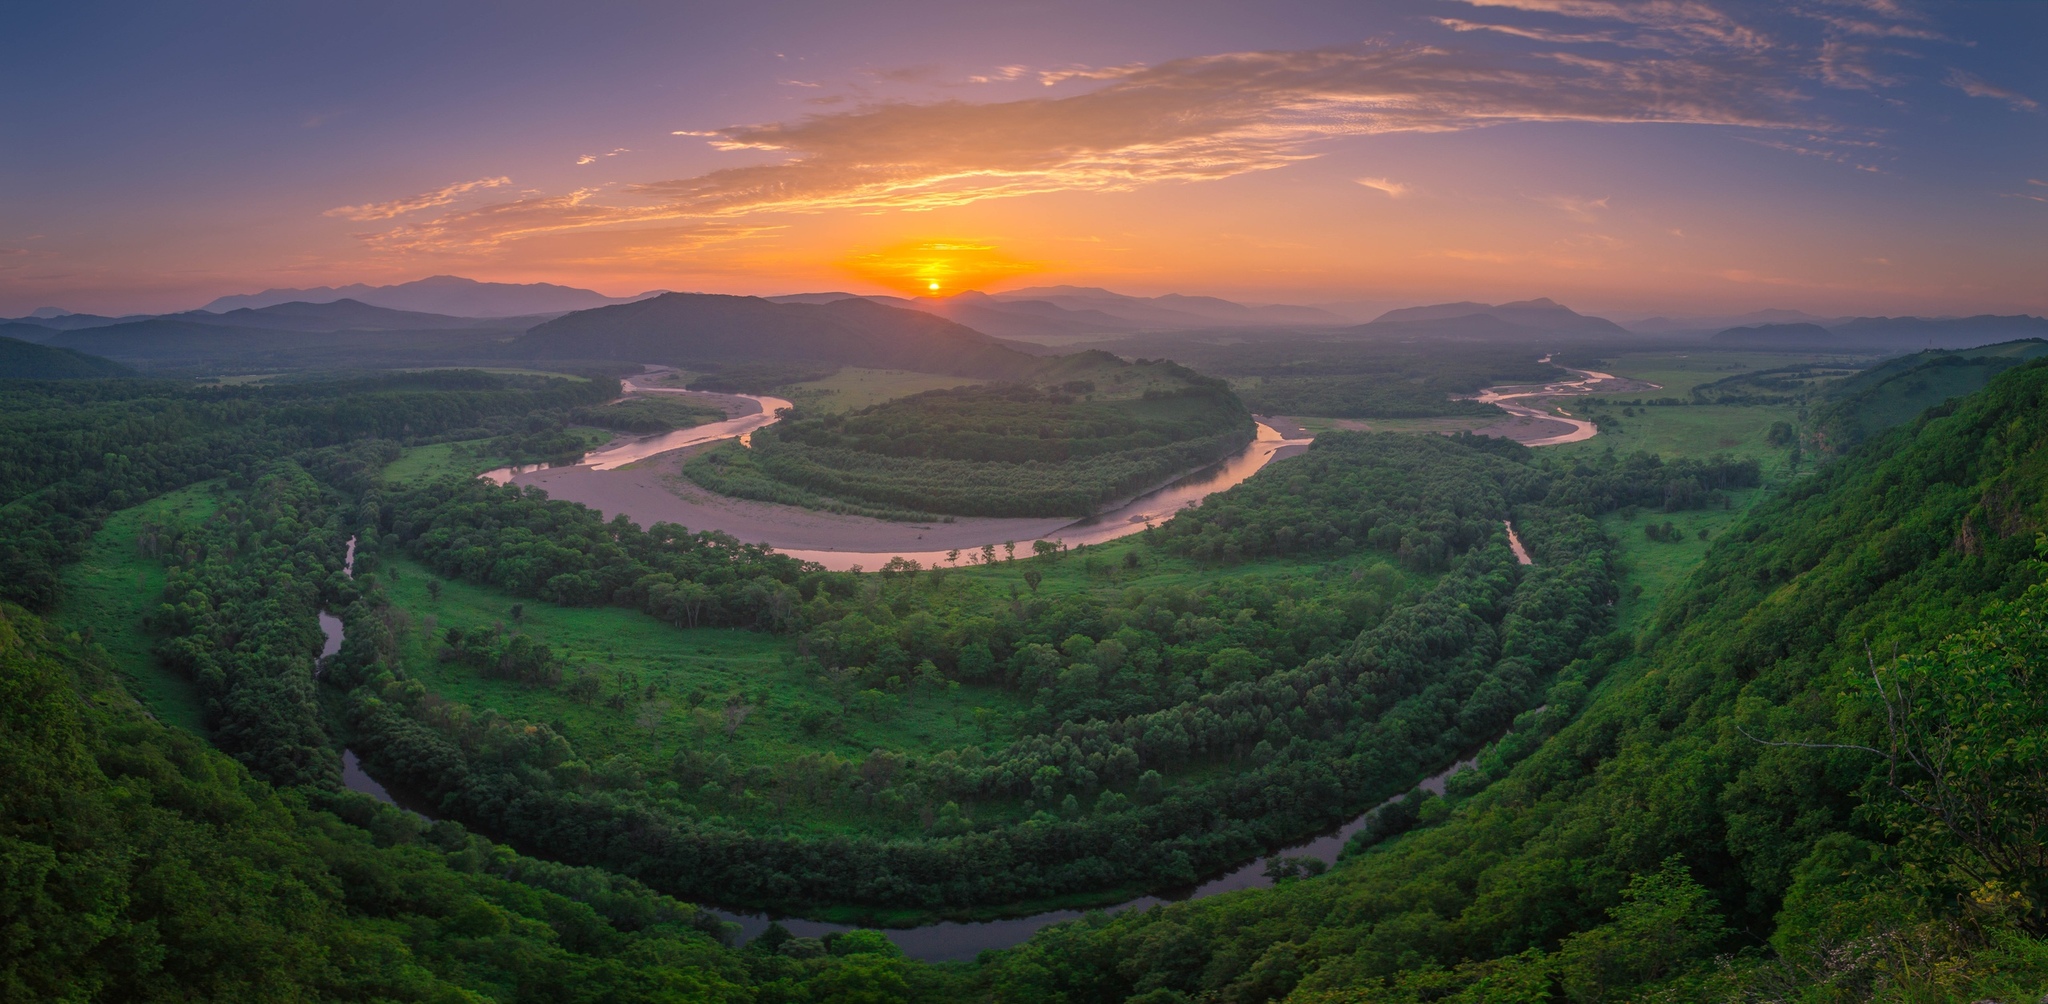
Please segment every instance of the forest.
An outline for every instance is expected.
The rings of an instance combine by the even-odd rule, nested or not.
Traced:
[[[139,997],[168,992],[431,1000],[459,990],[497,999],[1466,1001],[2016,999],[2048,981],[2048,879],[2035,840],[2048,800],[2033,766],[2048,726],[2032,696],[2047,637],[2041,472],[2048,435],[2048,364],[2023,363],[1765,494],[1634,637],[1612,621],[1623,561],[1596,519],[1614,512],[1686,513],[1759,490],[1754,460],[1536,451],[1475,437],[1333,434],[1202,506],[1112,547],[836,574],[715,534],[604,519],[587,508],[463,477],[384,480],[404,451],[596,406],[616,392],[600,383],[458,372],[222,389],[133,381],[12,385],[0,469],[10,604],[0,610],[8,890],[0,972],[11,998]],[[1278,887],[1061,924],[970,966],[917,965],[872,932],[809,940],[775,930],[741,947],[687,900],[954,915],[1187,883],[1411,789],[1417,777],[1477,750],[1476,766],[1386,812],[1330,870],[1280,868]],[[162,598],[141,628],[204,706],[204,740],[145,715],[90,632],[62,635],[41,614],[64,606],[58,575],[112,511],[191,485],[214,501],[136,528],[136,554],[164,568]],[[802,694],[693,693],[604,675],[600,653],[551,646],[543,628],[578,610],[608,610],[686,631],[742,631],[784,651]],[[989,695],[977,742],[847,755],[839,739],[963,694]],[[576,723],[687,704],[708,726],[631,752]],[[336,750],[346,741],[378,777],[429,801],[433,825],[341,789]],[[447,700],[426,683],[471,678],[577,712],[527,718]],[[459,588],[504,602],[494,621],[431,622],[437,596]],[[782,747],[737,739],[788,700],[805,704]],[[348,626],[341,654],[319,663],[321,609]],[[1533,563],[1509,553],[1510,521]]]
[[[795,414],[752,437],[751,449],[730,443],[693,457],[683,469],[691,481],[722,494],[888,518],[921,520],[945,516],[1087,516],[1107,502],[1132,496],[1231,454],[1252,441],[1254,428],[1249,413],[1222,383],[1164,361],[1129,364],[1098,354],[1037,372],[1038,384],[988,384],[914,394],[849,413]]]
[[[1316,337],[1267,333],[1221,334],[1198,332],[1169,336],[1140,335],[1105,343],[1100,347],[1122,354],[1163,354],[1206,373],[1228,378],[1246,405],[1255,414],[1344,418],[1408,418],[1499,415],[1498,409],[1455,398],[1498,384],[1540,383],[1567,375],[1560,367],[1538,360],[1543,354],[1520,342],[1513,345],[1439,337],[1427,347],[1385,336]]]

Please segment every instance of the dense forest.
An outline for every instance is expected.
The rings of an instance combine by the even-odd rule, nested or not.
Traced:
[[[56,569],[74,557],[106,514],[169,490],[216,477],[229,477],[243,487],[261,467],[290,452],[371,437],[403,442],[474,438],[491,423],[527,422],[533,414],[599,403],[617,395],[617,382],[504,376],[471,371],[440,371],[369,378],[248,386],[194,387],[187,383],[136,380],[0,383],[0,570],[0,597],[44,608],[56,600]]]
[[[1615,590],[1612,553],[1589,517],[1646,501],[1674,509],[1709,505],[1718,490],[1755,484],[1754,463],[1666,464],[1639,456],[1557,467],[1492,439],[1339,435],[1148,534],[1159,553],[1188,553],[1215,570],[1201,586],[1008,596],[973,577],[894,566],[877,575],[821,572],[731,540],[660,524],[647,531],[517,489],[454,481],[374,492],[363,501],[370,555],[395,548],[445,575],[560,604],[622,604],[681,626],[733,625],[791,635],[832,694],[818,727],[958,684],[1001,687],[1030,705],[995,741],[914,759],[880,749],[861,759],[806,755],[770,762],[735,761],[714,737],[665,763],[584,757],[554,723],[484,715],[445,702],[410,677],[398,654],[411,619],[371,585],[349,590],[348,641],[330,673],[356,694],[349,721],[374,768],[424,794],[446,814],[565,859],[622,868],[670,892],[792,907],[829,903],[960,911],[1097,890],[1183,884],[1398,793],[1417,776],[1494,737],[1542,697],[1559,671],[1582,694],[1615,652],[1596,640]],[[561,702],[596,699],[600,683],[504,626],[449,626],[444,657],[556,691]],[[1404,589],[1398,576],[1316,577],[1281,585],[1231,573],[1237,562],[1267,554],[1322,561],[1375,553],[1428,585]],[[1553,695],[1551,712],[1524,724],[1534,738],[1564,722],[1582,701]],[[1503,520],[1515,519],[1539,564],[1519,567],[1506,549]],[[1029,561],[1078,560],[1049,551]]]
[[[1254,429],[1250,415],[1224,385],[1168,362],[1125,365],[1105,356],[1109,364],[1086,367],[1093,380],[1041,372],[1045,385],[995,384],[925,392],[845,414],[805,415],[800,411],[753,436],[751,449],[730,443],[693,458],[684,469],[690,480],[723,494],[889,518],[930,519],[936,515],[1084,517],[1106,502],[1135,495],[1187,471],[1221,459],[1250,443]]]
[[[1584,714],[1524,760],[1418,832],[1270,893],[1224,897],[1058,928],[996,961],[991,979],[1017,1000],[1221,999],[1314,1001],[1685,1000],[2033,1000],[2048,982],[2038,828],[2048,809],[2036,752],[2044,727],[2037,675],[2048,636],[2040,468],[2048,459],[2048,368],[2036,363],[2005,374],[1979,395],[1934,410],[1769,502],[1725,540],[1644,636],[1642,655],[1619,662]]]
[[[616,393],[604,383],[455,373],[204,389],[138,380],[11,384],[0,408],[0,513],[8,597],[41,610],[62,602],[55,575],[111,511],[200,482],[216,502],[187,520],[147,524],[133,546],[165,568],[163,601],[147,622],[161,661],[203,696],[209,743],[151,720],[120,687],[92,636],[59,636],[35,610],[0,605],[0,691],[5,693],[0,982],[9,998],[253,997],[387,999],[1192,1001],[2017,1000],[2048,986],[2048,869],[2042,868],[2039,667],[2048,651],[2048,499],[2048,364],[2025,363],[1769,493],[1635,638],[1612,630],[1619,556],[1596,516],[1714,506],[1760,482],[1754,462],[1582,453],[1568,461],[1477,438],[1337,434],[1117,549],[1118,564],[1056,550],[977,567],[833,573],[715,534],[633,525],[531,492],[458,477],[391,483],[379,475],[407,446],[557,428]],[[975,744],[935,754],[738,763],[712,745],[657,763],[589,760],[555,725],[452,704],[413,678],[399,653],[424,631],[391,598],[399,559],[536,604],[634,609],[678,627],[721,625],[788,639],[839,706],[819,709],[818,728],[963,685],[1011,693],[1023,708]],[[740,950],[679,895],[763,905],[838,904],[963,913],[1035,899],[1182,884],[1410,789],[1416,778],[1477,749],[1478,766],[1385,812],[1328,872],[1281,869],[1279,887],[1062,924],[967,968],[912,965],[872,932],[808,940],[775,929]],[[528,637],[513,624],[460,624],[428,635],[451,666],[580,702],[577,669]],[[448,821],[431,824],[339,789],[334,750],[345,736],[377,775],[412,789]],[[1099,586],[1045,592],[1030,573],[1079,565]],[[318,664],[321,608],[347,622],[342,654]],[[1192,582],[1145,584],[1138,570],[1171,559],[1203,570]],[[1509,553],[1510,520],[1534,562]],[[352,535],[359,575],[340,571]]]
[[[1564,370],[1545,362],[1520,339],[1512,346],[1437,337],[1427,348],[1393,336],[1312,337],[1294,334],[1248,333],[1234,337],[1220,337],[1197,333],[1134,336],[1102,345],[1120,354],[1164,354],[1203,372],[1228,377],[1247,406],[1256,414],[1345,418],[1413,418],[1447,416],[1498,416],[1499,410],[1454,397],[1475,394],[1489,385],[1545,382],[1565,376]]]

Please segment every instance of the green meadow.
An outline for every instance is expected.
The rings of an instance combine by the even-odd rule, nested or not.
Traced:
[[[158,664],[153,652],[154,639],[144,628],[142,619],[160,604],[165,584],[165,567],[159,559],[144,553],[141,540],[147,527],[196,523],[210,517],[220,506],[220,483],[210,482],[179,490],[113,514],[91,540],[81,560],[63,569],[63,601],[54,618],[59,625],[105,647],[139,699],[160,720],[196,732],[203,732],[203,709],[190,682]]]

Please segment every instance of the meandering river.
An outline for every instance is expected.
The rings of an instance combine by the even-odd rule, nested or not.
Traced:
[[[1037,538],[1072,546],[1108,542],[1158,523],[1211,494],[1239,484],[1279,456],[1307,446],[1309,439],[1287,439],[1271,426],[1260,422],[1255,440],[1231,458],[1145,494],[1108,513],[1057,527]],[[1080,910],[1056,910],[1020,917],[977,922],[950,921],[884,931],[909,957],[931,961],[971,959],[982,951],[1016,945],[1044,926],[1082,917]],[[769,396],[727,395],[752,401],[760,410],[718,422],[614,445],[588,454],[572,467],[579,470],[617,472],[628,465],[677,449],[747,435],[778,420],[790,402]],[[1103,909],[1114,912],[1270,885],[1265,869],[1272,856],[1311,858],[1333,864],[1351,836],[1368,823],[1376,807],[1320,835],[1253,860],[1194,887],[1136,898]],[[1542,385],[1490,387],[1474,399],[1520,417],[1567,425],[1570,431],[1526,442],[1540,446],[1582,441],[1598,434],[1592,422],[1547,411],[1521,402],[1589,393],[1600,384],[1619,381],[1614,375],[1575,369],[1580,379]],[[972,548],[957,550],[854,550],[779,547],[786,553],[836,570],[879,567],[896,556],[934,566],[971,558]],[[715,909],[711,912],[738,926],[743,938],[755,937],[775,920],[800,937],[853,929],[849,925]],[[344,784],[395,806],[402,803],[363,770],[354,750],[343,751]],[[550,464],[500,468],[482,475],[502,485],[551,469]],[[339,619],[323,611],[319,622],[328,639],[322,658],[339,650],[344,628]],[[1421,781],[1418,787],[1441,794],[1445,780],[1474,762],[1462,760]],[[627,393],[687,394],[692,392],[643,385],[627,379]],[[1511,525],[1507,527],[1519,561],[1530,561]],[[1028,551],[1030,539],[1015,541]]]

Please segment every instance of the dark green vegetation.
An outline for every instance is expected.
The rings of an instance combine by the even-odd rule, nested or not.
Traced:
[[[493,586],[504,597],[482,611],[465,595],[444,609],[417,585],[386,589],[366,571],[332,680],[355,689],[349,725],[376,771],[422,793],[442,812],[568,860],[626,868],[661,888],[742,903],[958,911],[1186,882],[1350,815],[1504,729],[1601,628],[1613,590],[1611,553],[1588,517],[1625,505],[1704,506],[1723,488],[1755,482],[1755,464],[1532,463],[1525,449],[1491,440],[1338,435],[1155,532],[1147,541],[962,569],[893,567],[871,576],[816,572],[717,538],[658,526],[646,534],[578,507],[466,482],[387,490],[364,502],[369,561],[398,548],[441,575]],[[740,625],[794,637],[778,666],[732,675],[733,654],[694,659],[602,643],[564,607],[603,603],[632,607],[679,626]],[[1508,556],[1500,521],[1513,516],[1542,564],[1525,569]],[[919,722],[910,748],[872,746],[896,721]],[[1612,653],[1568,671],[1582,689]],[[1543,722],[1559,725],[1577,705],[1565,700]],[[1283,564],[1234,570],[1265,555]]]
[[[2048,986],[2038,668],[2048,653],[2048,570],[2038,560],[2048,501],[2048,363],[2019,365],[1804,477],[1757,478],[1750,462],[1637,458],[1431,437],[1336,435],[1141,538],[1098,549],[957,568],[829,574],[715,536],[605,522],[579,507],[463,480],[380,482],[400,444],[476,434],[492,417],[596,404],[601,386],[440,374],[355,386],[375,407],[340,409],[332,385],[196,391],[134,381],[45,384],[4,402],[9,559],[31,572],[72,560],[112,508],[121,560],[97,541],[72,577],[160,593],[150,636],[206,699],[203,723],[236,759],[142,717],[105,663],[134,651],[129,629],[62,637],[19,607],[0,608],[2,979],[9,999],[199,997],[592,999],[1158,1001],[2027,1000]],[[822,943],[773,934],[738,952],[715,944],[697,911],[604,872],[552,865],[335,791],[328,758],[343,739],[441,813],[554,859],[612,864],[661,890],[972,913],[1034,897],[1100,896],[1233,862],[1410,787],[1415,778],[1477,747],[1479,766],[1371,827],[1335,869],[1275,866],[1279,887],[1063,925],[967,970],[907,965],[870,933]],[[1633,637],[1612,632],[1619,552],[1705,547],[1705,560]],[[348,647],[315,684],[310,611],[322,603],[348,620]],[[1537,563],[1515,564],[1497,527],[1511,518]],[[362,540],[358,578],[339,574],[341,541]]]
[[[1022,373],[1037,364],[1035,358],[971,329],[928,314],[850,298],[825,304],[779,303],[755,297],[672,293],[640,301],[581,311],[536,326],[505,347],[509,358],[668,364],[695,370],[719,370],[732,366],[770,363],[821,366],[852,365],[1000,378]]]
[[[689,382],[689,389],[730,393],[765,394],[787,385],[821,380],[831,377],[841,367],[797,362],[780,362],[747,363],[725,367],[715,372],[696,377]]]
[[[483,320],[387,309],[345,299],[325,304],[293,303],[215,313],[196,311],[101,324],[50,333],[45,344],[110,358],[151,371],[245,373],[297,367],[349,370],[383,367],[486,363],[503,358],[503,346],[532,321],[513,318]]]
[[[1822,452],[1843,453],[1869,438],[1947,400],[1965,396],[1980,389],[2001,372],[2048,353],[2048,341],[2032,339],[1957,351],[1927,351],[1890,360],[1839,383],[1813,411],[1813,442]]]
[[[0,337],[0,380],[40,380],[118,377],[133,374],[129,368],[111,360],[65,348],[42,345],[10,337]]]
[[[683,470],[694,482],[724,494],[888,518],[929,519],[936,514],[978,516],[1087,516],[1106,502],[1129,497],[1240,450],[1255,434],[1251,417],[1223,384],[1167,362],[1125,364],[1103,352],[1065,358],[1033,375],[1036,384],[997,384],[925,392],[844,414],[807,415],[799,411],[753,436],[751,449],[732,442],[692,458]]]
[[[475,372],[436,372],[269,387],[194,388],[176,383],[138,380],[14,384],[0,399],[0,597],[43,607],[55,602],[58,567],[74,560],[106,515],[179,487],[217,477],[231,477],[241,486],[273,458],[299,450],[371,437],[403,441],[472,438],[484,422],[603,401],[616,394],[616,384],[488,375]]]
[[[8,1000],[361,1000],[439,1002],[476,999],[617,1002],[961,999],[965,978],[907,962],[880,937],[860,932],[827,941],[762,939],[742,953],[721,946],[717,919],[616,875],[524,857],[444,822],[431,825],[368,798],[320,787],[272,788],[195,736],[151,721],[115,681],[106,652],[9,603],[0,608],[0,835],[0,996]]]
[[[2005,375],[1980,394],[1894,431],[1799,487],[1761,503],[1645,631],[1642,655],[1618,663],[1582,715],[1512,770],[1485,769],[1434,825],[1271,893],[1226,897],[1066,927],[997,962],[996,975],[1037,989],[1007,999],[1115,1000],[1151,990],[1304,1001],[1763,999],[1812,1001],[2032,999],[2048,979],[2048,949],[2031,938],[2048,926],[2037,833],[2048,799],[2035,768],[2042,726],[2034,676],[2047,633],[2036,530],[2048,516],[2048,369],[2036,364]]]
[[[1462,415],[1500,415],[1492,406],[1451,399],[1495,384],[1538,383],[1568,375],[1558,367],[1536,361],[1545,353],[1530,349],[1526,340],[1509,347],[1480,341],[1470,344],[1432,339],[1426,349],[1411,340],[1367,336],[1356,328],[1342,336],[1247,334],[1236,337],[1200,332],[1171,336],[1138,336],[1103,345],[1119,354],[1162,354],[1206,373],[1229,377],[1248,407],[1256,414],[1348,418],[1408,418]]]
[[[596,407],[578,408],[569,416],[574,423],[638,435],[652,435],[723,420],[726,414],[720,409],[685,399],[657,396],[639,396]]]

